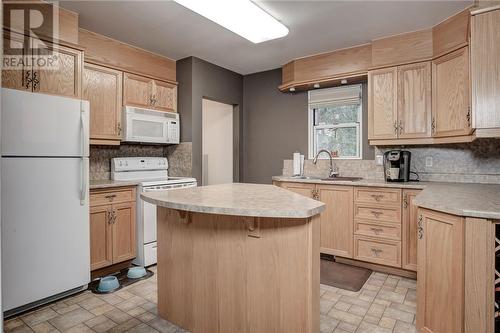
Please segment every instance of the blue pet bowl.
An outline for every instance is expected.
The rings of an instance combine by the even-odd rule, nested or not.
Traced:
[[[147,273],[145,268],[143,267],[133,267],[129,268],[127,273],[127,277],[131,279],[136,279],[144,277]]]
[[[109,292],[118,289],[120,285],[116,276],[106,276],[102,278],[101,278],[99,283],[98,290],[98,291],[103,292]]]

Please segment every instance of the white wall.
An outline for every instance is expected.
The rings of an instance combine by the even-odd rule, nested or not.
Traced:
[[[202,185],[210,185],[228,183],[233,183],[233,106],[231,105],[203,99],[202,106],[202,154],[203,158],[202,167]]]

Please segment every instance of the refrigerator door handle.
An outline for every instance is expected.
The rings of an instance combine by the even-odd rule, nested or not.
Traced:
[[[82,173],[81,178],[81,184],[80,201],[80,205],[85,205],[86,201],[87,194],[89,167],[89,162],[88,158],[82,156],[81,161],[81,169]]]
[[[84,206],[86,202],[88,183],[89,169],[88,148],[89,143],[88,116],[88,105],[85,101],[81,101],[81,132],[82,146],[81,169],[82,174],[81,177],[81,184],[80,201],[80,205]]]
[[[87,102],[83,101],[81,101],[81,129],[82,151],[82,156],[89,156],[89,130],[88,126],[89,122],[88,115],[88,106]]]

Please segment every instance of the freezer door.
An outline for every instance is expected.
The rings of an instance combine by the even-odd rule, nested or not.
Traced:
[[[90,253],[88,191],[82,206],[80,198],[81,192],[81,176],[82,160],[78,158],[2,158],[1,165],[1,225],[2,285],[3,311],[9,310],[90,283]]]
[[[81,100],[2,88],[1,104],[2,108],[1,146],[2,156],[57,156],[88,156],[89,136],[89,102]]]

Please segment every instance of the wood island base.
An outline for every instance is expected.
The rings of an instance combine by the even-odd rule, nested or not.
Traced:
[[[318,215],[307,218],[276,218],[235,216],[181,211],[158,206],[158,257],[158,313],[160,317],[193,333],[238,332],[253,333],[292,332],[319,333],[320,250],[319,239],[320,235]]]

